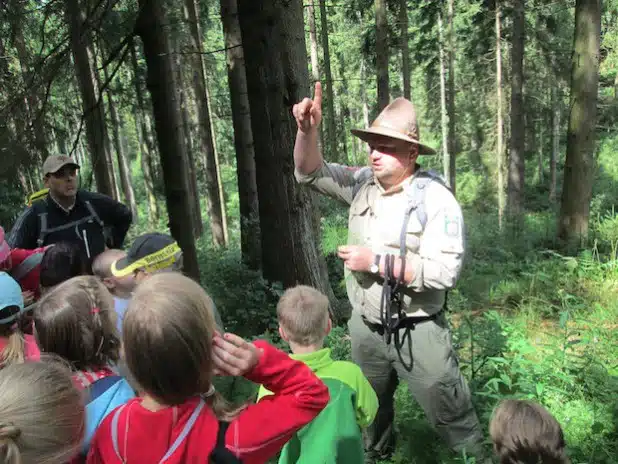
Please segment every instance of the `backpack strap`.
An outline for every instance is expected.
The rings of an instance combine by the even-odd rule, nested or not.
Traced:
[[[120,376],[114,375],[112,376],[108,376],[98,380],[90,385],[88,388],[89,398],[88,402],[93,402],[110,388],[122,379]]]
[[[429,184],[435,180],[443,185],[446,185],[441,176],[433,171],[420,171],[413,180],[411,188],[408,191],[408,204],[404,214],[404,218],[400,234],[400,256],[405,258],[406,250],[406,238],[408,225],[412,212],[415,212],[418,220],[421,225],[423,232],[428,220],[426,209],[426,203],[425,199]]]
[[[99,216],[89,200],[85,200],[84,203],[90,214],[90,215],[82,218],[78,220],[63,224],[57,227],[51,228],[48,227],[47,216],[47,211],[43,211],[38,214],[39,220],[39,236],[37,241],[39,248],[44,245],[45,238],[48,234],[70,228],[80,226],[78,225],[94,220],[103,230],[104,226],[104,223]],[[37,206],[43,202],[38,202],[33,205],[33,207],[39,207]],[[80,235],[80,239],[84,239]]]
[[[46,236],[48,232],[47,221],[47,212],[43,212],[38,215],[39,219],[39,235],[37,241],[38,246],[41,247],[44,245],[44,241]]]
[[[118,440],[118,424],[120,415],[125,408],[126,407],[126,403],[116,410],[112,419],[111,426],[111,433],[112,445],[115,453],[118,459],[122,462],[124,462],[124,460],[121,456],[119,449]]]
[[[168,460],[180,446],[190,433],[206,403],[203,398],[201,398],[179,435],[163,457],[158,463],[161,464]],[[118,438],[118,424],[120,415],[126,405],[126,404],[117,409],[114,414],[111,425],[111,435],[113,448],[116,455],[121,462],[125,462],[124,458],[120,454]]]
[[[405,212],[402,227],[400,234],[400,255],[402,262],[400,275],[402,280],[405,273],[405,265],[407,229],[411,214],[414,210],[423,232],[425,228],[428,220],[426,209],[426,196],[429,185],[433,182],[438,182],[450,191],[450,189],[442,176],[434,170],[422,170],[417,175],[413,181],[412,187],[408,192],[408,205]],[[448,291],[445,294],[444,310],[447,306]]]
[[[90,213],[94,220],[98,223],[100,227],[104,228],[104,223],[100,218],[96,211],[89,200],[85,200],[85,204]]]
[[[373,177],[373,173],[370,167],[364,167],[354,172],[354,177],[355,183],[353,184],[352,199],[356,196],[362,187],[367,181]]]
[[[219,421],[219,426],[216,443],[211,453],[209,462],[212,464],[240,464],[243,462],[233,454],[226,446],[226,433],[229,426],[229,422]]]
[[[38,266],[42,260],[44,253],[42,252],[32,254],[25,259],[18,265],[12,268],[9,273],[13,279],[19,282],[22,279]]]

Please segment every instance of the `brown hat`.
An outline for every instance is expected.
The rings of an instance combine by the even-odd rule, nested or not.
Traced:
[[[53,174],[55,173],[65,166],[70,165],[76,168],[80,168],[79,164],[76,163],[71,157],[64,155],[53,155],[48,157],[45,161],[43,165],[43,175],[46,176],[49,174]]]
[[[418,145],[420,154],[429,155],[436,154],[435,150],[423,144],[419,141],[420,135],[414,105],[408,100],[402,97],[399,97],[386,106],[374,121],[370,127],[366,129],[352,129],[351,133],[368,143],[372,143],[381,139],[396,139],[412,143]]]

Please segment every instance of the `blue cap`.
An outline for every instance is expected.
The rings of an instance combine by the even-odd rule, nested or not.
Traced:
[[[15,321],[24,307],[22,292],[20,285],[8,274],[5,272],[0,272],[0,324],[6,324]],[[4,309],[10,307],[18,307],[20,311],[17,311],[12,314],[5,314]]]

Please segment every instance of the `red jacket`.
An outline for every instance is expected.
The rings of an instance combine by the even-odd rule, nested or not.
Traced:
[[[264,463],[278,452],[294,433],[317,416],[329,401],[328,388],[304,363],[293,360],[286,354],[263,341],[256,341],[255,345],[264,350],[256,367],[244,377],[258,384],[262,383],[275,394],[255,404],[250,405],[230,423],[225,436],[226,448],[246,464]],[[154,412],[141,407],[141,399],[134,399],[109,414],[99,427],[92,442],[87,462],[92,464],[139,463],[158,463],[166,456],[165,464],[184,463],[206,463],[215,445],[219,424],[217,418],[208,406],[198,409],[202,405],[201,398],[195,397],[178,407],[170,407]],[[193,414],[195,421],[186,436],[186,428]],[[182,435],[187,438],[177,440]]]
[[[37,301],[40,296],[40,259],[39,262],[33,267],[31,271],[26,274],[21,278],[18,281],[23,291],[29,291],[33,292]],[[41,259],[47,247],[32,249],[12,249],[10,252],[10,257],[8,261],[10,268],[7,272],[15,271],[21,264],[25,260],[31,256],[39,254]]]

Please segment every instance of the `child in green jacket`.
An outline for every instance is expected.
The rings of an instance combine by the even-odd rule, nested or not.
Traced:
[[[280,335],[289,345],[293,353],[291,357],[307,364],[328,387],[331,398],[327,407],[310,423],[297,432],[284,447],[280,456],[279,464],[293,464],[362,463],[364,459],[364,449],[361,429],[370,425],[374,420],[378,407],[378,400],[375,392],[357,365],[346,361],[334,361],[331,357],[331,350],[323,347],[324,341],[332,326],[328,311],[328,298],[314,288],[300,285],[287,290],[279,301],[277,308]],[[263,387],[259,387],[258,400],[271,393]]]

